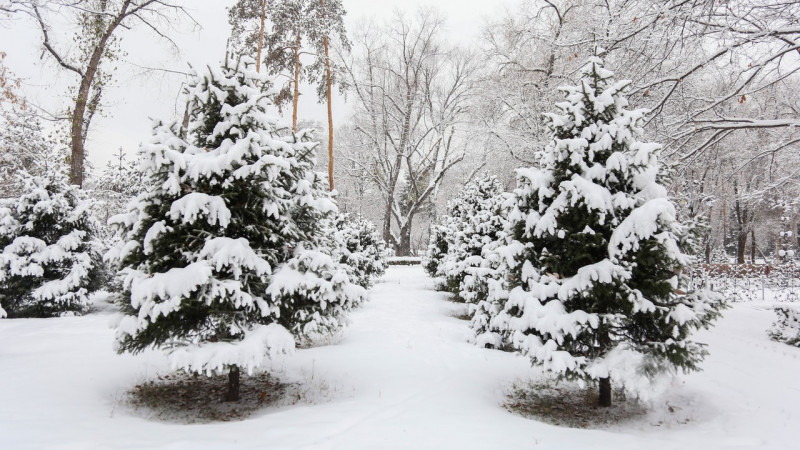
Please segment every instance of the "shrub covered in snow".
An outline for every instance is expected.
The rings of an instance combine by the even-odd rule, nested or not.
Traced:
[[[187,91],[192,111],[187,141],[177,124],[156,123],[151,140],[142,146],[147,189],[130,204],[127,212],[111,219],[123,240],[107,257],[119,265],[123,284],[121,301],[126,313],[117,326],[117,350],[136,352],[149,347],[169,348],[174,367],[190,371],[208,373],[230,369],[230,397],[235,399],[239,369],[251,371],[276,354],[292,351],[296,339],[341,328],[345,312],[366,295],[363,288],[351,283],[347,267],[336,260],[326,226],[338,210],[317,173],[313,172],[313,144],[303,132],[295,134],[267,115],[275,94],[268,79],[255,71],[251,60],[243,59],[234,67],[211,68],[195,76]]]
[[[433,277],[439,276],[439,267],[449,248],[452,237],[447,226],[438,224],[433,224],[431,230],[431,235],[428,248],[422,262],[423,267],[427,274]],[[450,217],[445,216],[444,221]]]
[[[457,196],[448,203],[447,213],[439,224],[435,226],[424,265],[430,275],[442,279],[441,288],[456,295],[462,300],[473,301],[478,297],[480,289],[476,284],[482,283],[483,277],[480,270],[469,281],[468,286],[462,286],[466,278],[475,269],[480,269],[484,262],[482,251],[489,244],[495,241],[503,229],[505,212],[502,205],[505,199],[501,183],[493,176],[487,174],[473,182],[467,183]]]
[[[774,307],[774,310],[778,316],[777,320],[769,331],[770,337],[774,340],[791,345],[800,347],[800,304],[785,304]]]
[[[506,286],[495,286],[490,295],[504,306],[492,320],[510,335],[511,344],[535,363],[560,376],[600,381],[600,405],[610,405],[611,377],[625,385],[646,383],[657,374],[678,369],[696,370],[706,353],[702,345],[690,340],[693,330],[710,326],[723,306],[720,297],[704,291],[681,293],[688,288],[680,269],[689,264],[690,230],[676,220],[675,209],[659,179],[663,170],[658,160],[659,144],[640,142],[646,110],[626,110],[628,103],[622,94],[629,81],[615,81],[599,57],[592,57],[583,70],[580,85],[565,87],[566,101],[556,105],[561,112],[546,115],[553,139],[539,157],[538,167],[518,169],[514,207],[509,217],[512,242],[497,251],[507,268]]]
[[[488,174],[465,186],[455,201],[461,204],[461,221],[453,231],[452,242],[440,266],[440,271],[444,277],[447,288],[469,304],[485,298],[487,281],[494,273],[492,248],[494,243],[503,236],[507,213],[504,203],[507,197],[502,185],[494,176]]]
[[[48,317],[85,312],[89,305],[88,295],[101,287],[105,279],[105,272],[100,255],[102,250],[94,235],[98,226],[88,211],[88,203],[77,186],[69,185],[65,175],[58,170],[52,170],[47,176],[33,176],[24,171],[17,172],[17,184],[22,187],[20,197],[4,199],[0,203],[0,316],[17,317]]]
[[[365,288],[369,288],[375,280],[384,274],[386,265],[386,259],[391,253],[374,224],[360,215],[354,215],[343,213],[336,216],[334,223],[336,240],[339,246],[340,262],[350,268],[351,280]]]
[[[114,160],[110,162],[97,174],[91,173],[84,188],[96,200],[93,204],[94,213],[101,223],[107,223],[109,218],[125,211],[128,203],[143,190],[144,175],[139,166],[139,154],[130,159],[120,148]],[[105,227],[103,231],[107,240],[111,237],[112,231]]]

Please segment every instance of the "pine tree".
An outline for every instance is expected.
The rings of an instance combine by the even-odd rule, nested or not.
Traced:
[[[423,265],[429,274],[442,280],[440,288],[455,295],[457,299],[472,303],[476,302],[480,297],[486,273],[480,267],[486,264],[483,257],[483,252],[489,244],[498,239],[498,234],[503,231],[505,214],[503,206],[505,199],[501,183],[493,176],[487,174],[465,185],[455,198],[448,202],[447,214],[433,227],[431,239]]]
[[[465,185],[461,192],[451,201],[450,216],[458,219],[453,223],[454,228],[449,231],[453,236],[447,253],[442,259],[439,270],[444,278],[444,288],[465,302],[474,303],[478,299],[485,274],[481,267],[484,262],[482,254],[485,247],[496,240],[504,228],[503,187],[496,177],[487,174]]]
[[[65,174],[54,168],[48,175],[34,176],[21,169],[16,176],[18,185],[22,187],[22,194],[16,198],[3,199],[0,203],[0,302],[0,316],[17,317],[50,317],[69,314],[80,314],[88,311],[90,294],[102,287],[105,280],[105,269],[100,256],[103,250],[95,237],[97,225],[88,211],[89,203],[78,188],[69,184]]]
[[[336,245],[339,249],[341,263],[350,268],[351,281],[365,288],[369,288],[375,279],[383,275],[385,271],[386,262],[389,252],[375,225],[360,215],[354,215],[343,213],[336,216],[334,223]]]
[[[119,264],[124,286],[120,302],[127,313],[117,328],[117,351],[137,352],[149,347],[168,348],[174,366],[187,371],[209,373],[229,370],[228,400],[238,399],[239,371],[243,369],[249,372],[263,364],[269,356],[293,350],[296,340],[342,327],[343,313],[364,297],[364,289],[350,283],[346,267],[333,259],[328,229],[323,228],[337,210],[319,175],[313,171],[313,144],[304,133],[294,134],[265,114],[276,96],[268,79],[255,71],[253,59],[242,58],[234,67],[227,65],[198,73],[188,88],[191,116],[188,141],[181,138],[179,125],[156,123],[152,139],[142,147],[147,186],[125,214],[112,218],[123,240],[108,257]]]
[[[0,118],[0,198],[17,197],[23,192],[22,178],[16,176],[17,172],[24,171],[33,176],[44,176],[57,169],[60,163],[67,160],[67,149],[57,150],[58,146],[56,140],[43,129],[40,119],[31,113],[14,109],[7,114],[5,118]]]
[[[650,377],[679,369],[696,371],[706,352],[702,345],[689,340],[693,330],[710,326],[723,306],[720,297],[701,291],[682,294],[678,289],[689,290],[680,270],[690,263],[692,231],[677,221],[674,208],[660,179],[664,172],[658,160],[659,144],[640,142],[646,110],[629,110],[623,93],[628,81],[614,81],[600,58],[593,56],[584,68],[579,86],[562,87],[567,101],[557,104],[560,113],[546,115],[553,139],[540,156],[538,167],[517,170],[516,206],[509,217],[513,242],[502,250],[508,262],[507,293],[494,293],[495,299],[505,301],[503,310],[514,347],[548,370],[565,377],[599,381],[599,405],[611,405],[611,376],[622,380],[637,375],[629,372],[634,365],[637,373]]]
[[[436,277],[440,275],[439,268],[443,259],[447,255],[450,244],[452,240],[452,236],[448,233],[449,229],[445,221],[450,217],[446,215],[442,220],[442,223],[431,224],[431,234],[429,244],[425,255],[422,262],[423,267],[427,274],[432,277]]]
[[[98,176],[90,172],[84,187],[94,201],[91,208],[93,214],[101,224],[98,235],[107,248],[116,245],[114,232],[107,224],[109,218],[124,212],[128,203],[143,189],[143,174],[138,165],[138,159],[130,160],[125,154],[120,147],[113,161],[108,162]]]

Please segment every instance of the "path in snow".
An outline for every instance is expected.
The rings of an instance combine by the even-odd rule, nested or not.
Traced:
[[[800,448],[800,377],[800,350],[769,341],[764,331],[773,319],[772,312],[746,303],[728,311],[714,332],[700,334],[712,351],[703,371],[676,382],[648,419],[611,431],[570,430],[540,423],[510,414],[501,407],[504,389],[516,379],[538,376],[524,358],[468,345],[466,322],[452,317],[462,306],[446,301],[444,294],[432,292],[432,282],[419,267],[392,267],[372,292],[371,300],[352,314],[352,323],[337,344],[305,350],[274,363],[273,370],[286,380],[304,383],[307,397],[319,399],[316,404],[299,404],[265,411],[241,422],[192,425],[161,423],[141,419],[119,405],[121,394],[135,383],[167,371],[166,359],[157,351],[134,357],[115,355],[111,349],[112,331],[107,328],[108,315],[42,320],[0,320],[0,449],[51,448],[65,449],[148,448],[183,449],[259,448],[280,449],[595,449],[631,449]],[[676,409],[674,416],[666,412],[666,401]],[[687,417],[689,424],[677,423]]]

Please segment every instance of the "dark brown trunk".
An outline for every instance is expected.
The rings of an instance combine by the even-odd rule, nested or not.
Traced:
[[[404,227],[400,231],[400,241],[396,248],[396,256],[411,256],[411,233],[412,225],[410,216]]]
[[[109,39],[126,14],[130,1],[123,2],[122,8],[113,22],[111,22],[93,50],[85,71],[83,72],[75,103],[75,107],[72,112],[71,137],[70,184],[82,186],[84,177],[85,141],[84,130],[88,130],[88,126],[85,126],[84,121],[90,90]]]
[[[240,373],[239,369],[237,365],[230,366],[228,377],[228,390],[226,394],[225,401],[238,401],[240,397],[239,393],[240,381]]]
[[[796,243],[798,248],[800,248],[800,224],[797,224],[795,233],[796,239]]]
[[[746,247],[747,241],[747,231],[740,231],[737,236],[737,264],[744,264],[745,262]]]
[[[756,259],[756,250],[757,248],[755,238],[755,232],[753,228],[751,231],[751,263],[755,265]]]
[[[391,209],[391,200],[387,200],[384,211],[383,236],[384,241],[389,245],[394,245],[391,233],[391,222],[392,218]]]
[[[599,378],[599,391],[598,406],[603,407],[608,407],[612,406],[611,385],[610,381],[610,377]]]

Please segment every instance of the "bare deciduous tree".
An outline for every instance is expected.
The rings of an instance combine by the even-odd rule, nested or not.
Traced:
[[[422,10],[410,17],[399,13],[386,25],[369,24],[355,35],[352,59],[343,62],[354,100],[354,112],[351,120],[354,131],[352,139],[345,145],[344,157],[376,185],[383,199],[383,238],[392,244],[398,255],[408,255],[412,249],[412,226],[416,215],[430,206],[430,201],[450,169],[465,158],[465,131],[469,108],[475,89],[476,61],[472,54],[446,43],[442,38],[442,20],[429,10]]]
[[[114,56],[116,38],[120,29],[128,29],[138,24],[145,26],[161,37],[171,42],[165,31],[178,14],[192,19],[182,6],[171,0],[10,0],[5,8],[9,11],[26,14],[33,18],[41,31],[43,51],[52,57],[61,68],[76,75],[80,80],[74,95],[74,104],[70,112],[70,138],[71,156],[70,183],[82,186],[84,179],[85,142],[91,120],[100,105],[103,86],[111,75],[102,71],[102,62]],[[75,38],[79,43],[74,49],[67,45],[59,45],[54,41],[58,37],[54,32],[52,23],[60,16],[69,16],[81,26]]]

